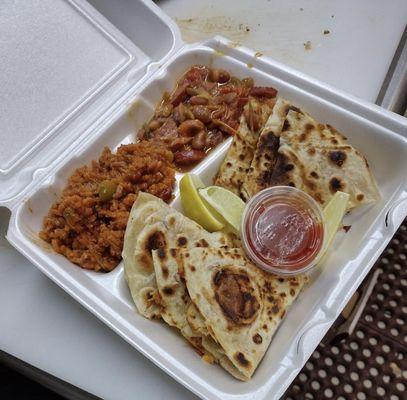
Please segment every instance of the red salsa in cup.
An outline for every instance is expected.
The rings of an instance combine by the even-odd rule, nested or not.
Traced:
[[[325,228],[321,209],[313,199],[305,193],[292,187],[279,186],[264,190],[252,198],[247,205],[243,217],[242,236],[244,249],[250,258],[260,267],[270,272],[288,275],[297,274],[305,271],[314,266],[322,254],[325,235]]]

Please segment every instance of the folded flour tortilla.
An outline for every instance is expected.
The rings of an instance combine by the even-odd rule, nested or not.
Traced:
[[[124,238],[124,244],[122,254],[124,265],[124,274],[133,299],[140,314],[148,318],[159,318],[161,314],[161,308],[158,301],[156,280],[152,262],[151,251],[159,246],[161,233],[165,228],[161,221],[164,216],[169,212],[166,205],[163,201],[152,195],[145,193],[139,193],[137,199],[133,205],[128,221]]]
[[[240,118],[240,124],[237,132],[233,139],[232,143],[214,181],[215,185],[223,187],[240,196],[240,188],[244,181],[246,173],[250,166],[254,153],[258,139],[260,130],[264,125],[273,109],[274,101],[261,101],[260,99],[250,98],[248,103],[245,105],[244,110]],[[250,115],[256,114],[257,126],[250,120]]]
[[[161,318],[170,325],[180,330],[181,334],[187,339],[201,356],[209,354],[213,360],[221,365],[234,376],[238,379],[245,380],[244,376],[233,366],[224,354],[222,350],[209,336],[199,312],[192,303],[185,285],[178,272],[179,264],[177,257],[180,250],[195,247],[193,246],[218,248],[235,242],[235,237],[220,233],[209,233],[196,223],[181,214],[156,197],[145,193],[140,193],[132,209],[127,228],[123,253],[125,277],[138,310],[143,315],[148,318]],[[191,327],[188,321],[195,321]]]
[[[181,258],[183,273],[188,291],[192,301],[201,314],[207,330],[212,340],[235,368],[247,379],[251,377],[263,357],[280,322],[290,305],[295,299],[307,280],[307,276],[301,276],[285,278],[266,273],[255,266],[245,257],[241,249],[192,248],[181,252]]]
[[[309,115],[282,98],[278,98],[272,113],[264,128],[260,134],[253,159],[241,189],[241,197],[246,201],[265,188],[280,185],[287,185],[296,187],[311,195],[321,206],[326,205],[336,191],[340,190],[349,194],[348,210],[360,205],[377,201],[380,197],[377,185],[364,156],[347,142],[346,138],[330,125],[319,124]]]
[[[276,162],[268,183],[269,186],[282,185],[294,186],[304,191],[313,197],[321,206],[325,206],[338,189],[349,194],[348,210],[360,205],[367,204],[378,200],[380,196],[376,181],[370,170],[367,160],[361,153],[348,143],[346,138],[330,125],[319,124],[307,114],[299,110],[290,109],[288,113],[282,128]]]
[[[279,137],[287,114],[291,106],[289,102],[280,97],[277,100],[272,112],[265,125],[261,131],[256,145],[256,149],[243,183],[241,187],[241,197],[246,201],[260,191],[268,187],[270,176],[270,172],[273,171],[277,157],[276,156],[279,145]]]

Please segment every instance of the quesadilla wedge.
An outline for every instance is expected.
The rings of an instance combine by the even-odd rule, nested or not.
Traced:
[[[215,185],[223,187],[240,196],[240,188],[242,184],[253,157],[260,129],[263,127],[274,106],[274,99],[259,99],[250,97],[240,118],[240,125],[231,145],[214,181]]]
[[[214,362],[218,363],[237,379],[245,380],[244,376],[232,365],[219,346],[210,336],[199,312],[191,301],[183,279],[179,276],[179,251],[195,247],[207,248],[205,247],[218,248],[230,243],[227,235],[220,233],[208,233],[192,221],[175,211],[164,218],[163,222],[168,228],[164,234],[164,246],[152,251],[152,255],[157,285],[160,296],[161,316],[167,324],[178,329],[183,336],[187,339],[200,355],[204,357],[209,355]]]
[[[279,137],[287,114],[292,106],[289,102],[280,97],[277,100],[272,112],[260,133],[252,161],[245,177],[241,190],[241,198],[246,201],[258,192],[266,188],[268,184],[270,173],[273,169],[277,158],[276,156],[279,145]]]
[[[380,196],[375,179],[371,172],[367,161],[363,155],[348,143],[346,138],[330,125],[319,124],[307,114],[301,111],[291,109],[287,115],[280,136],[280,142],[273,171],[270,175],[268,186],[285,185],[295,186],[309,194],[323,206],[329,201],[335,192],[339,190],[349,194],[348,210],[360,205],[370,203],[378,200]]]
[[[163,318],[165,322],[179,330],[201,356],[210,355],[211,359],[220,364],[238,379],[245,379],[227,359],[217,344],[213,342],[206,331],[199,331],[199,326],[204,327],[200,314],[192,304],[184,283],[180,277],[178,271],[177,253],[183,248],[212,246],[215,248],[233,243],[234,236],[230,234],[216,233],[210,234],[197,224],[152,195],[140,193],[138,198],[133,207],[126,232],[125,245],[123,253],[125,276],[133,298],[139,312],[147,318]],[[189,321],[196,321],[195,325],[191,328]]]
[[[209,233],[197,224],[180,213],[173,209],[173,212],[164,217],[162,221],[166,228],[162,231],[163,237],[162,245],[157,249],[152,251],[152,256],[156,281],[161,300],[160,304],[162,308],[161,317],[170,325],[178,328],[184,335],[184,330],[187,329],[189,334],[187,319],[187,311],[190,301],[186,288],[179,275],[178,268],[177,254],[180,249],[196,247],[209,247],[218,248],[228,244],[226,236],[221,233]]]
[[[264,355],[276,330],[288,307],[295,299],[307,280],[307,276],[301,276],[285,278],[266,273],[255,266],[245,256],[241,249],[194,248],[182,251],[181,256],[184,277],[189,294],[194,304],[202,316],[208,331],[214,343],[218,344],[225,355],[233,366],[247,379],[251,377]]]
[[[159,318],[161,314],[155,277],[151,255],[151,251],[159,245],[161,234],[165,227],[161,222],[164,215],[168,213],[168,205],[157,197],[146,193],[140,192],[131,210],[126,229],[124,239],[124,244],[122,254],[124,265],[124,275],[134,301],[139,313],[148,318]]]

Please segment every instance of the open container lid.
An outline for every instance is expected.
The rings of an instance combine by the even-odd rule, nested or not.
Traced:
[[[162,60],[154,60],[84,0],[4,0],[1,7],[0,22],[0,56],[0,85],[2,92],[2,103],[0,110],[1,141],[0,152],[0,204],[11,204],[18,201],[32,182],[36,181],[58,157],[73,143],[84,138],[88,126],[103,115],[109,107],[129,89],[139,83],[146,74],[149,66]],[[161,21],[164,17],[158,13],[154,4],[142,0],[137,2],[139,19],[143,19],[146,13],[155,13]],[[169,26],[175,40],[167,53],[160,54],[163,59],[180,46],[179,33],[169,19],[161,22]],[[159,36],[167,32],[157,28],[151,44],[159,46],[164,39]],[[148,41],[147,37],[140,40]]]

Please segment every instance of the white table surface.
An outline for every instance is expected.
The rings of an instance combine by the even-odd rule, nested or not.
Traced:
[[[183,0],[168,0],[158,2],[168,14],[180,20],[186,40],[207,37],[220,33],[298,69],[368,100],[374,101],[378,93],[407,20],[407,0],[394,0],[385,2],[381,0],[351,1],[306,0],[300,1],[259,1],[245,2],[233,1],[234,6],[230,8],[231,0],[202,2]],[[70,383],[104,399],[190,399],[197,398],[161,371],[70,297],[9,246],[4,237],[8,219],[7,210],[0,209],[0,349]],[[305,50],[303,43],[311,40],[311,50]],[[193,17],[195,28],[191,29],[191,23],[183,21]],[[327,35],[322,34],[324,29],[329,29],[331,33]]]

